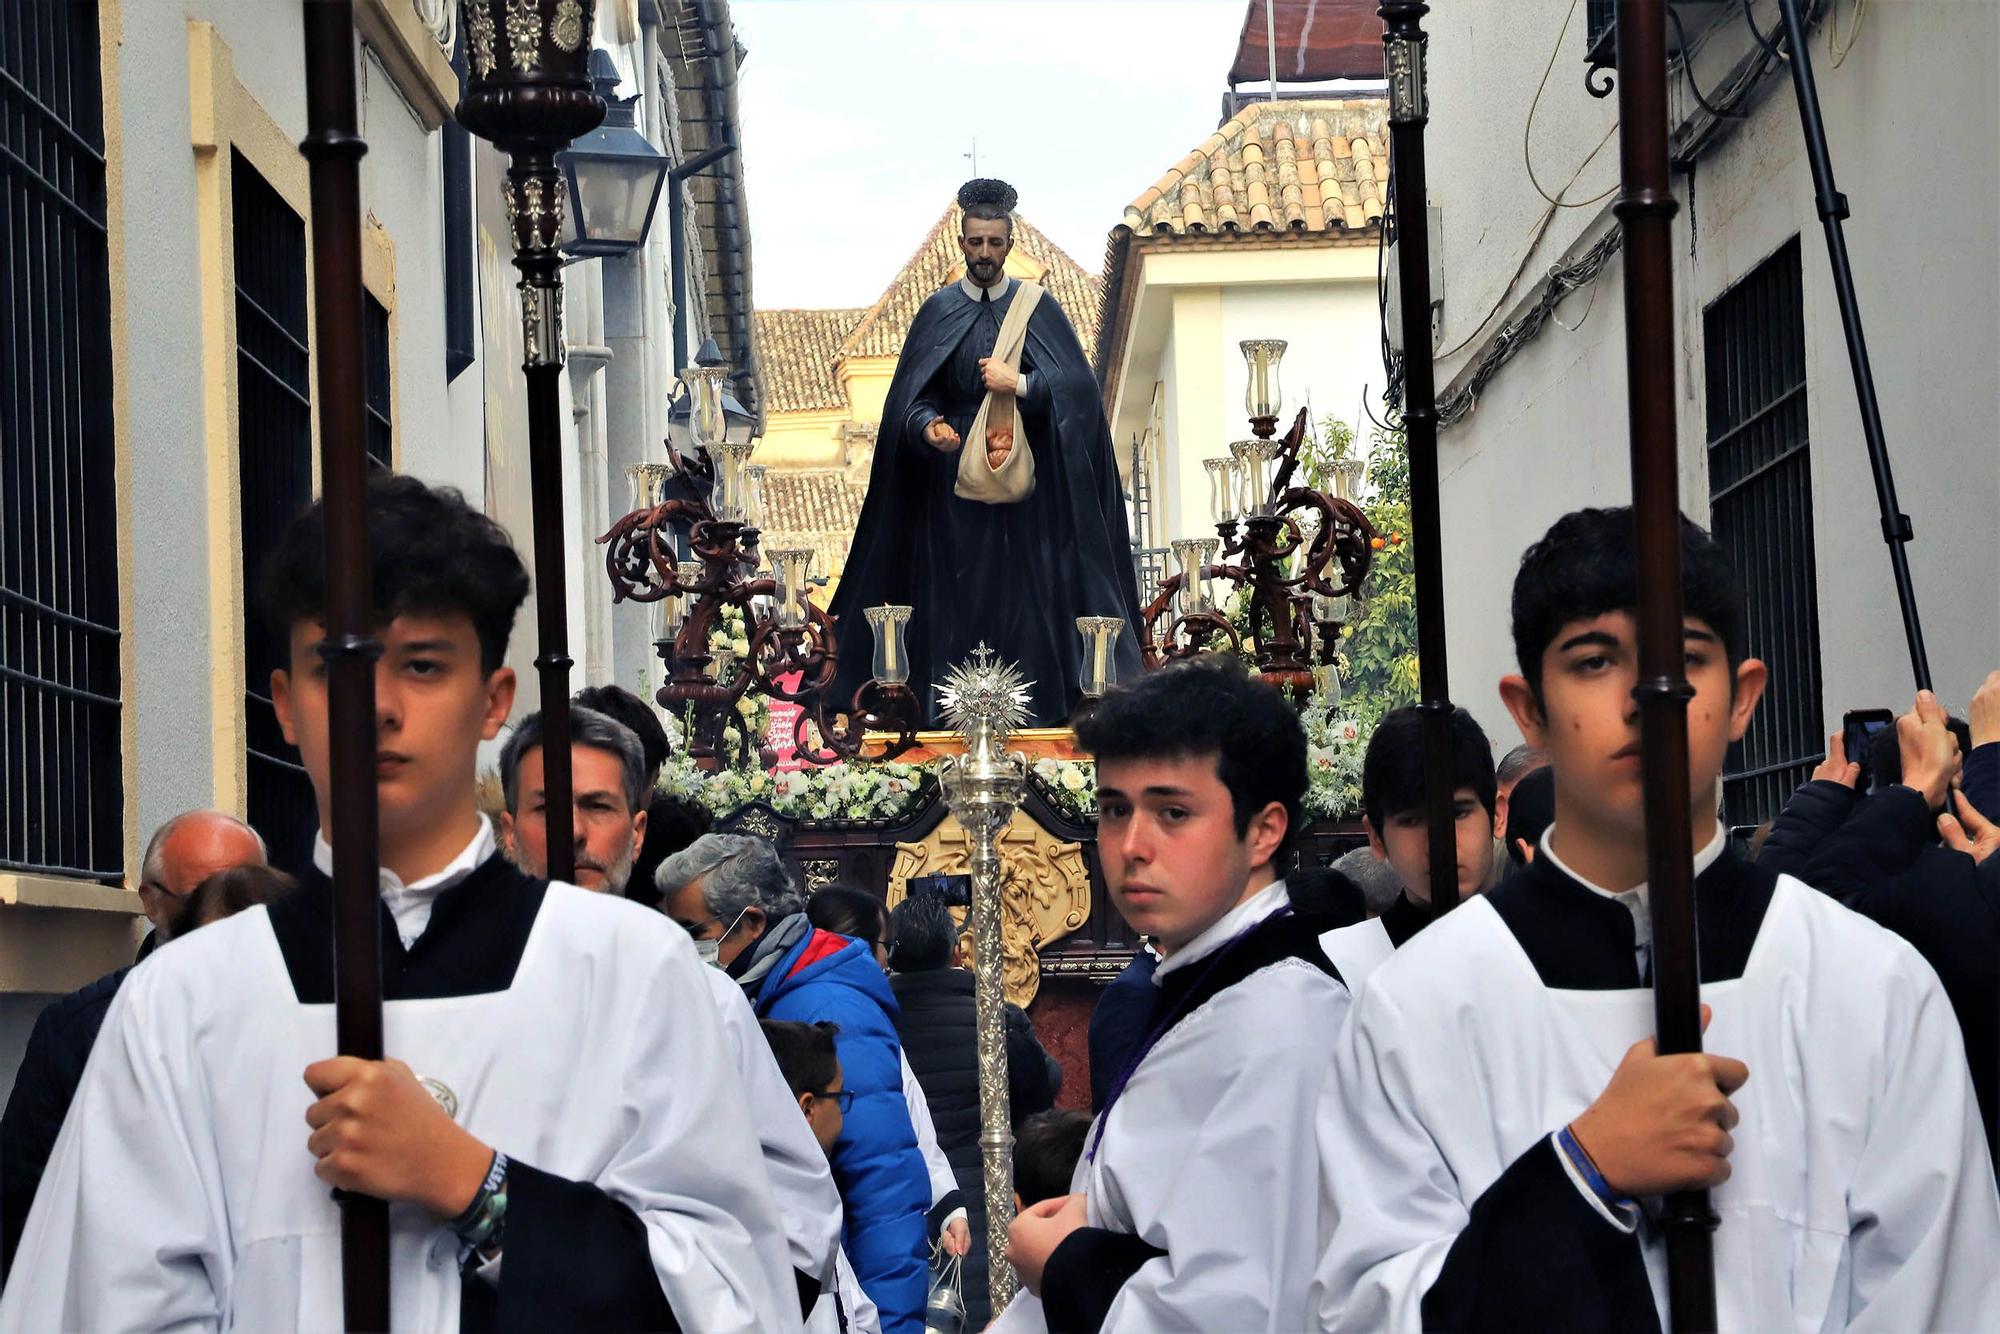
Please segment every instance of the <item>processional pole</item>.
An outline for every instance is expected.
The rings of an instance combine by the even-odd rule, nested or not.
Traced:
[[[1026,723],[1030,687],[1012,664],[994,662],[993,652],[982,642],[967,661],[952,669],[939,689],[946,720],[965,738],[965,754],[945,760],[940,782],[949,808],[970,841],[971,896],[969,911],[974,947],[976,1048],[990,1301],[993,1310],[1002,1309],[1015,1294],[1015,1274],[1004,1255],[1014,1214],[1011,1169],[1011,1116],[1004,1017],[1004,946],[1001,913],[1003,876],[997,841],[1011,820],[1025,789],[1027,766],[1020,754],[1002,750],[1009,733]]]
[[[501,186],[514,239],[522,308],[535,563],[548,871],[551,880],[574,880],[574,855],[565,562],[559,381],[564,361],[560,236],[567,189],[555,155],[601,122],[607,110],[589,75],[594,0],[462,0],[462,25],[467,40],[468,78],[456,117],[464,127],[509,155],[510,165]]]
[[[1678,210],[1669,178],[1665,0],[1626,0],[1619,11],[1617,48],[1622,188],[1614,210],[1623,227],[1625,317],[1633,506],[1638,562],[1638,701],[1642,736],[1647,875],[1653,954],[1657,1050],[1664,1055],[1701,1051],[1702,1037],[1694,899],[1687,709],[1693,690],[1686,678],[1676,420],[1672,219]],[[1717,1329],[1712,1239],[1717,1222],[1704,1189],[1667,1196],[1662,1221],[1666,1241],[1671,1325],[1676,1334]]]
[[[1403,424],[1410,482],[1420,688],[1426,793],[1431,909],[1434,916],[1446,913],[1458,903],[1452,750],[1453,706],[1450,701],[1444,618],[1436,406],[1431,331],[1431,294],[1424,133],[1428,117],[1425,72],[1427,38],[1420,25],[1430,6],[1420,0],[1382,0],[1378,13],[1385,22],[1385,71],[1389,87],[1393,213],[1400,294],[1403,352]]]
[[[336,996],[337,1053],[374,1061],[384,1056],[381,990],[374,671],[383,647],[373,636],[366,492],[359,162],[367,147],[358,135],[353,16],[350,0],[305,0],[304,23],[308,134],[300,147],[309,164],[313,235],[316,390],[321,442],[321,476],[326,572],[325,632],[318,651],[328,670],[330,797]],[[389,1328],[389,1216],[385,1200],[342,1192],[340,1199],[344,1320],[350,1331]]]
[[[1789,49],[1788,56],[1819,213],[1821,217],[1875,491],[1917,690],[1930,689],[1932,682],[1907,555],[1907,545],[1915,536],[1909,516],[1900,511],[1842,223],[1849,216],[1848,201],[1835,184],[1803,18],[1797,0],[1778,0]]]

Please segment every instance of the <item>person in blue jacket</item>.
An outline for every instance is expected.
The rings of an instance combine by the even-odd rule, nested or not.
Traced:
[[[894,996],[867,943],[811,927],[802,914],[779,924],[756,949],[777,954],[768,970],[752,967],[763,978],[754,998],[760,1018],[809,1023],[830,1021],[838,1026],[836,1046],[851,1104],[844,1108],[844,1127],[831,1152],[833,1173],[847,1213],[842,1243],[861,1287],[878,1308],[884,1334],[921,1334],[929,1285],[926,1218],[931,1206],[930,1184],[904,1098]]]

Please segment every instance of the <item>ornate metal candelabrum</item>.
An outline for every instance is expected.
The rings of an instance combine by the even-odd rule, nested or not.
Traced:
[[[757,754],[749,728],[738,723],[741,704],[752,692],[802,706],[795,750],[808,763],[890,759],[914,746],[922,709],[908,682],[908,660],[901,637],[911,609],[879,606],[866,611],[876,636],[875,674],[846,702],[829,699],[838,653],[833,618],[809,599],[810,548],[763,550],[770,569],[759,571],[763,506],[760,469],[745,465],[754,445],[723,440],[721,389],[726,367],[698,365],[682,372],[691,392],[695,451],[672,462],[633,465],[634,508],[601,537],[615,601],[652,603],[655,647],[669,674],[655,698],[672,716],[690,720],[689,753],[746,764]],[[741,610],[745,628],[741,647],[711,653],[711,638],[729,606]],[[864,749],[868,731],[893,733],[893,739],[873,753]],[[693,560],[681,560],[676,542],[684,534]]]
[[[1217,538],[1175,540],[1176,571],[1160,582],[1158,595],[1142,610],[1141,644],[1147,667],[1154,668],[1227,645],[1240,650],[1243,638],[1214,597],[1213,580],[1250,591],[1255,658],[1262,677],[1299,698],[1334,681],[1338,639],[1371,566],[1375,531],[1352,497],[1359,471],[1358,461],[1335,461],[1336,496],[1293,482],[1308,415],[1302,410],[1283,440],[1270,439],[1276,417],[1277,369],[1285,345],[1275,340],[1249,340],[1243,346],[1250,371],[1250,418],[1255,437],[1232,445],[1230,457],[1205,460]]]
[[[976,1048],[980,1096],[983,1181],[986,1207],[989,1278],[993,1310],[1001,1309],[1014,1296],[1014,1274],[1003,1257],[1013,1216],[1010,1170],[1011,1130],[1004,1018],[1004,963],[1001,924],[1002,871],[997,843],[1024,795],[1028,765],[1020,754],[1003,750],[1005,739],[1028,719],[1029,685],[1013,664],[999,663],[983,642],[968,661],[952,669],[939,689],[945,718],[965,738],[965,754],[945,759],[940,781],[947,805],[971,841],[971,919],[975,957]]]

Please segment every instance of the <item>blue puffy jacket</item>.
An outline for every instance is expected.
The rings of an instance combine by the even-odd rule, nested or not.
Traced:
[[[929,1283],[926,1217],[931,1204],[929,1177],[915,1138],[903,1092],[900,1049],[895,1024],[899,1006],[867,943],[813,928],[788,950],[767,973],[755,1001],[758,1015],[780,1021],[831,1022],[839,1026],[836,1044],[846,1090],[855,1095],[831,1154],[833,1172],[846,1212],[843,1245],[860,1285],[879,1310],[884,1334],[922,1334]]]

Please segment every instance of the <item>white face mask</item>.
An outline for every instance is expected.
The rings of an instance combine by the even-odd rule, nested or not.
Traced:
[[[720,944],[736,927],[748,910],[747,906],[729,924],[721,935],[712,939],[697,939],[693,942],[699,959],[705,964],[719,968],[723,966],[719,958]]]

